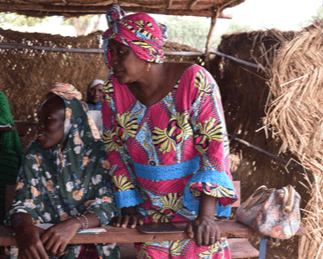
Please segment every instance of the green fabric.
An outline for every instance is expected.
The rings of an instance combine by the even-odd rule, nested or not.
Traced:
[[[0,207],[3,208],[5,201],[5,185],[12,185],[16,184],[16,179],[24,154],[20,141],[17,130],[13,130],[15,131],[0,132],[0,173],[1,177],[0,182]],[[5,94],[0,91],[0,126],[4,126],[8,125],[15,126],[12,116],[8,100]]]
[[[64,138],[60,144],[47,150],[41,149],[37,140],[31,143],[26,152],[17,180],[17,186],[13,203],[6,216],[6,224],[10,225],[10,216],[15,213],[20,212],[28,213],[34,219],[36,223],[57,223],[68,218],[87,212],[93,212],[100,220],[100,224],[105,225],[109,223],[116,210],[113,194],[110,183],[110,177],[108,173],[109,164],[105,157],[104,143],[100,140],[95,141],[92,135],[89,123],[81,102],[75,98],[71,99],[64,99],[65,107]],[[109,256],[115,249],[118,250],[117,246],[106,244],[108,245],[97,245],[98,254],[103,258],[118,258]],[[80,245],[74,245],[67,248],[69,252],[60,258],[77,258],[77,254],[80,250]],[[68,138],[65,149],[61,152],[60,146]]]

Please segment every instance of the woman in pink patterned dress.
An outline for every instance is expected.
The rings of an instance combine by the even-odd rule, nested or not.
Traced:
[[[192,239],[172,241],[136,243],[137,258],[230,258],[227,240],[219,236],[216,220],[228,217],[231,212],[231,204],[237,199],[229,168],[229,146],[220,94],[214,78],[203,68],[195,64],[163,62],[163,44],[166,39],[166,27],[160,24],[147,14],[141,13],[127,16],[119,6],[113,6],[107,15],[110,28],[104,33],[104,39],[107,65],[111,73],[104,86],[105,97],[102,106],[103,119],[105,128],[104,140],[108,158],[112,165],[110,172],[112,176],[117,205],[121,210],[121,215],[114,219],[114,225],[123,227],[152,222],[188,222],[186,231]]]

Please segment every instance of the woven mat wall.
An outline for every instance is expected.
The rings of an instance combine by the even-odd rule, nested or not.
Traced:
[[[84,101],[86,98],[86,90],[89,83],[95,78],[106,79],[109,74],[104,58],[104,54],[71,53],[53,52],[34,50],[22,50],[0,49],[0,90],[6,94],[10,104],[14,120],[21,120],[36,121],[38,110],[46,95],[51,84],[58,82],[70,83],[82,92]],[[64,37],[59,35],[55,35],[39,33],[25,33],[0,29],[0,43],[21,43],[33,46],[40,46],[60,48],[98,49],[102,47],[101,36],[103,32],[99,31],[86,36],[74,37]],[[165,49],[169,51],[198,51],[194,48],[179,44],[175,42],[166,42]],[[199,63],[203,62],[201,58],[196,57],[176,56],[166,56],[166,61],[175,61]],[[26,149],[31,140],[35,138],[35,127],[31,127],[27,136],[21,138],[23,148]]]
[[[267,131],[263,128],[265,116],[265,108],[269,93],[269,74],[262,69],[256,69],[218,56],[212,61],[211,72],[215,77],[220,87],[228,130],[228,133],[237,137],[276,156],[295,163],[295,157],[289,152],[281,153],[282,142],[279,138],[273,137],[272,132]],[[300,182],[306,182],[302,173],[285,165],[266,155],[234,140],[230,140],[231,155],[231,169],[234,179],[242,181],[241,186],[242,201],[246,200],[259,185],[265,185],[269,188],[281,188],[289,184],[293,184],[302,197],[302,208],[305,207],[310,198],[308,191]],[[272,64],[272,58],[281,46],[282,40],[292,40],[298,32],[284,32],[273,30],[268,31],[256,31],[245,33],[239,33],[223,36],[218,51],[246,61],[265,66]],[[276,244],[272,244],[267,251],[267,258],[294,259],[298,257],[298,238],[285,241],[280,241]],[[259,239],[254,239],[253,243],[258,247]]]

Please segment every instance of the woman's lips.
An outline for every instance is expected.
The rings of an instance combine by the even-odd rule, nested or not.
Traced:
[[[41,140],[46,137],[45,136],[44,134],[38,134],[37,136],[37,140]]]
[[[124,72],[122,71],[114,71],[114,75],[117,76],[118,76],[122,73]]]

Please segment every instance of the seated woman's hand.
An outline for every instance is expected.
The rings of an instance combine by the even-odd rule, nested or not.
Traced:
[[[125,228],[128,226],[131,228],[135,228],[138,225],[143,225],[144,223],[144,216],[138,212],[137,212],[135,207],[127,207],[122,209],[122,215],[117,217],[114,217],[112,220],[113,226]]]
[[[15,228],[15,232],[16,234],[15,238],[17,242],[19,249],[19,258],[24,259],[48,259],[48,257],[44,247],[41,241],[40,237],[44,230],[35,226],[32,224],[26,223],[28,224],[22,224],[17,228]]]
[[[67,220],[60,222],[56,224],[50,228],[41,236],[41,240],[47,253],[53,256],[58,257],[62,256],[64,253],[66,247],[69,242],[74,236],[79,229],[81,229],[82,226],[79,221],[75,218],[72,218]]]
[[[220,237],[220,235],[219,237],[220,232],[213,217],[206,216],[199,216],[194,220],[188,223],[186,228],[185,231],[192,239],[194,238],[196,243],[199,247],[202,246],[208,246],[212,245],[218,241]]]

